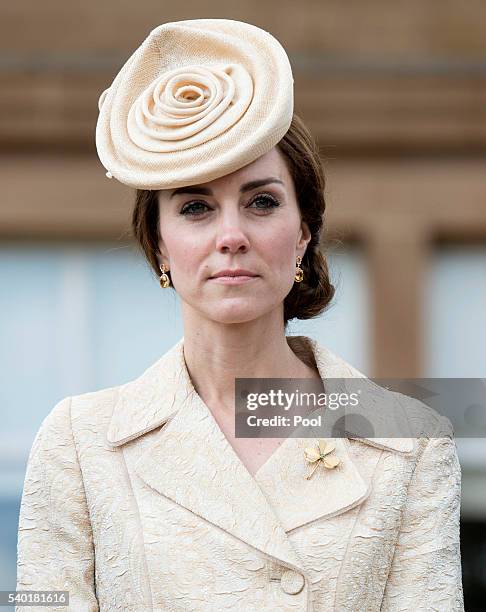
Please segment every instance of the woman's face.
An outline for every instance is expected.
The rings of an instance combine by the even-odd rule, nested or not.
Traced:
[[[241,323],[256,319],[274,311],[277,316],[283,316],[283,301],[293,287],[297,255],[303,256],[311,235],[306,223],[302,222],[292,179],[280,151],[275,148],[240,170],[201,185],[159,191],[158,195],[160,216],[159,264],[165,263],[170,272],[171,281],[182,301],[185,313],[187,308],[212,321],[224,323]],[[251,271],[256,277],[237,283],[213,279],[214,275],[223,270],[239,268]]]

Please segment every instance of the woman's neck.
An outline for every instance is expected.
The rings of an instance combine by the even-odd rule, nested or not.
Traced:
[[[268,330],[260,330],[254,334],[249,329],[244,336],[234,333],[222,334],[215,338],[207,336],[199,331],[196,335],[184,333],[184,356],[188,372],[196,391],[207,405],[230,415],[234,414],[235,399],[234,395],[235,387],[234,382],[236,378],[320,378],[311,348],[306,342],[304,337],[290,337],[289,341],[283,332],[271,334]]]

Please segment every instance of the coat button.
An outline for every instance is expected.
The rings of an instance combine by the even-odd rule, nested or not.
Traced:
[[[285,593],[290,594],[297,594],[301,592],[304,587],[305,583],[305,579],[303,575],[299,573],[292,570],[286,570],[282,573],[281,580],[281,587]]]

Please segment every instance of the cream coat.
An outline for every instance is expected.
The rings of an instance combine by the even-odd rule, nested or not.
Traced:
[[[463,611],[459,534],[460,488],[461,473],[449,420],[430,410],[441,437],[361,439],[335,438],[337,456],[342,460],[337,469],[318,470],[309,481],[303,477],[310,470],[303,457],[304,448],[317,443],[317,439],[287,438],[252,478],[192,385],[184,361],[183,338],[138,378],[124,385],[60,400],[43,422],[30,452],[24,487],[19,524],[17,589],[69,590],[71,611],[150,611],[333,612]],[[322,378],[364,376],[319,343],[303,337],[312,351]]]

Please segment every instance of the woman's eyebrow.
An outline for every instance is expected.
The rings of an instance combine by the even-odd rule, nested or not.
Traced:
[[[177,194],[207,195],[211,196],[213,194],[212,190],[201,185],[190,185],[192,186],[181,187],[176,189],[171,193],[170,198],[171,198]],[[260,179],[247,182],[240,187],[240,193],[243,193],[270,183],[278,183],[284,185],[283,181],[274,177],[267,177],[269,178]]]

